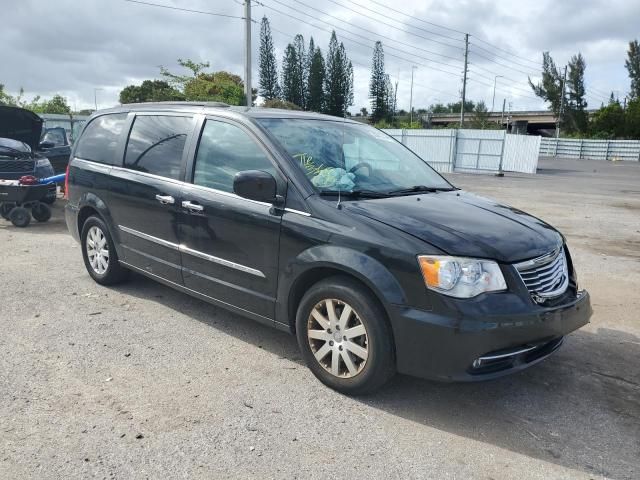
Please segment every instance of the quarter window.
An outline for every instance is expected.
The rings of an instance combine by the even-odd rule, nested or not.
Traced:
[[[275,169],[263,151],[249,136],[245,131],[234,125],[219,121],[207,120],[201,136],[195,163],[193,184],[199,185],[227,192],[233,192],[233,180],[237,172],[248,170],[262,170],[276,176]]]
[[[174,179],[180,179],[183,152],[187,138],[193,126],[193,119],[189,117],[171,116],[137,116],[135,120],[128,140],[125,157],[125,167],[135,170]]]
[[[116,152],[119,140],[122,133],[127,117],[126,113],[114,114],[100,116],[96,118],[87,125],[82,134],[75,152],[76,157],[105,164],[116,165],[120,163],[121,159],[116,159]]]

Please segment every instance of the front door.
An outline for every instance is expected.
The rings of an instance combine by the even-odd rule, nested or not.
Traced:
[[[233,194],[233,178],[237,172],[245,170],[264,170],[277,177],[279,194],[285,194],[286,184],[266,150],[246,128],[231,121],[209,118],[204,123],[194,158],[189,167],[186,178],[192,182],[183,191],[183,208],[180,233],[184,282],[185,286],[219,301],[242,309],[264,319],[274,319],[278,269],[278,258],[281,212],[269,204],[245,199]]]
[[[180,244],[178,233],[178,221],[181,210],[181,192],[183,185],[184,166],[186,157],[185,146],[193,131],[195,122],[192,116],[164,114],[160,115],[138,114],[134,120],[127,143],[123,167],[114,167],[111,173],[112,182],[109,208],[124,251],[124,261],[149,273],[182,286]]]

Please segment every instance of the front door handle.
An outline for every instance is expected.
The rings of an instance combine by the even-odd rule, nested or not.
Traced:
[[[182,203],[182,207],[187,209],[193,212],[200,212],[204,211],[204,207],[202,205],[195,203],[190,202],[192,201],[183,201]]]
[[[175,202],[175,198],[169,195],[163,195],[157,194],[155,197],[157,201],[164,205],[173,205]]]

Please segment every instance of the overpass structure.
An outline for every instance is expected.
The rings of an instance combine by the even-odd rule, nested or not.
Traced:
[[[553,112],[546,111],[522,111],[504,112],[492,112],[488,114],[488,122],[493,122],[501,124],[505,127],[509,123],[509,129],[512,133],[527,134],[533,134],[545,136],[552,136],[555,130],[557,120]],[[458,123],[460,119],[460,113],[429,113],[423,116],[423,120],[430,125],[435,126],[444,126]],[[473,113],[467,113],[467,119],[473,118]],[[588,110],[590,116],[596,111],[594,110]]]

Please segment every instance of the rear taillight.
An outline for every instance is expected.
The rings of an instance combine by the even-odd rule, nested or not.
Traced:
[[[69,177],[70,165],[68,164],[66,168],[66,171],[64,185],[64,198],[67,199],[68,199],[68,193]]]

